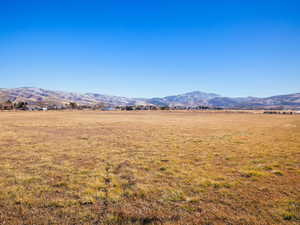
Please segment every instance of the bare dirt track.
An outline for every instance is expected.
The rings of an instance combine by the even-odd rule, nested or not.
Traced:
[[[300,224],[300,115],[273,115],[233,113],[167,112],[98,112],[94,111],[54,112],[0,112],[0,224],[112,224],[158,224],[175,225],[204,224],[248,225]]]

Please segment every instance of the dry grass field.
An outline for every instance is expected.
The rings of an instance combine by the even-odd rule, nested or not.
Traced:
[[[75,111],[73,112],[0,112],[0,224],[11,225],[29,224],[33,225],[48,224],[66,225],[73,224],[105,224],[116,225],[121,224],[212,225],[251,225],[300,224],[300,115],[275,115],[228,113],[174,112],[109,112]]]

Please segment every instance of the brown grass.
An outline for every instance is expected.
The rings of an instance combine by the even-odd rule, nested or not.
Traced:
[[[300,224],[300,116],[227,113],[167,112],[78,112],[0,112],[0,224],[112,224],[164,224],[168,225],[209,224],[244,224],[271,224]]]

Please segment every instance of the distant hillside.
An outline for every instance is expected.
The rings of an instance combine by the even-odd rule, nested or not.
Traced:
[[[211,93],[208,93],[197,91],[193,92],[191,92],[179,95],[169,96],[162,98],[153,98],[148,100],[149,103],[156,105],[175,106],[198,106],[200,105],[205,106],[203,105],[208,106],[209,104],[209,100],[214,99],[212,98],[220,97],[219,95]]]
[[[219,97],[209,100],[209,105],[212,105],[217,107],[230,108],[252,109],[273,109],[271,108],[278,109],[282,108],[287,109],[300,109],[300,93],[296,93],[298,94],[281,95],[264,98],[246,97],[248,98],[233,98]]]
[[[112,96],[92,93],[88,93],[84,94],[68,92],[58,91],[53,91],[39,88],[29,87],[21,87],[23,88],[4,89],[0,89],[0,101],[2,102],[7,100],[16,101],[25,101],[31,104],[38,102],[51,102],[56,104],[60,104],[62,105],[71,102],[75,102],[82,105],[91,105],[99,103],[104,103],[108,105],[128,105],[140,103],[140,104],[144,104],[145,102],[137,99],[133,99],[122,97]]]
[[[142,105],[147,105],[168,106],[172,107],[177,106],[191,107],[200,106],[204,106],[243,109],[270,109],[274,108],[295,109],[300,109],[300,93],[287,95],[281,95],[264,98],[249,97],[243,98],[237,98],[223,97],[217,94],[197,91],[188,93],[160,98],[152,98],[148,99],[142,98],[130,98],[92,93],[87,93],[83,94],[70,92],[55,91],[31,87],[24,87],[20,88],[6,89],[4,88],[0,89],[0,103],[8,100],[15,101],[25,101],[30,104],[34,104],[38,102],[47,102],[59,105],[63,105],[72,102],[83,105],[92,105],[102,103],[111,106]]]

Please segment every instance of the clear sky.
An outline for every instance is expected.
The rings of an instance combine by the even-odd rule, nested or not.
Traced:
[[[82,92],[93,92],[132,97],[152,97],[176,94],[197,90],[216,93],[226,96],[268,96],[280,94],[300,92],[300,0],[199,0],[195,1],[183,0],[80,0],[0,0],[0,87],[12,88],[10,87],[31,86],[59,90]]]

